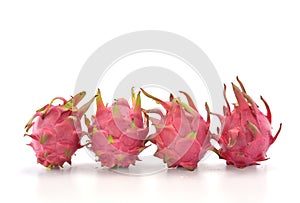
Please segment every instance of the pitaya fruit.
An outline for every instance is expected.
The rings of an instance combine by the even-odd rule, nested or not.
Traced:
[[[115,167],[129,167],[130,164],[135,165],[135,161],[139,160],[138,155],[146,148],[145,144],[145,140],[148,134],[148,116],[142,112],[141,103],[140,92],[136,95],[132,88],[132,107],[129,105],[127,100],[122,98],[117,100],[110,106],[104,105],[99,88],[96,99],[97,103],[97,108],[96,115],[92,116],[92,123],[89,119],[85,117],[85,121],[88,128],[88,136],[90,140],[90,145],[87,147],[96,154],[97,159],[102,165],[110,168]]]
[[[166,163],[168,167],[176,167],[181,166],[189,170],[194,170],[197,166],[198,162],[202,159],[205,153],[212,148],[210,141],[210,135],[209,131],[210,123],[210,114],[207,102],[205,105],[207,113],[207,119],[206,123],[199,113],[190,96],[186,93],[181,91],[181,93],[185,95],[188,101],[188,104],[182,102],[179,98],[175,98],[171,93],[170,97],[170,101],[163,101],[151,95],[142,89],[142,91],[147,97],[151,98],[163,106],[166,111],[165,115],[158,109],[149,110],[146,112],[158,114],[161,118],[159,119],[151,118],[152,123],[156,129],[156,133],[150,136],[148,140],[157,145],[157,149],[155,156],[162,159]]]
[[[82,135],[80,121],[81,118],[93,101],[93,99],[79,109],[76,106],[86,94],[85,92],[81,92],[68,101],[61,97],[56,97],[48,104],[38,110],[26,125],[26,134],[32,126],[32,135],[24,134],[32,138],[32,142],[28,145],[32,147],[36,154],[37,162],[50,169],[62,167],[65,162],[69,163],[71,166],[71,158],[77,149],[81,148],[79,137]],[[54,100],[60,100],[64,103],[60,105],[53,105]]]
[[[260,97],[267,109],[267,114],[266,116],[259,110],[257,105],[247,93],[241,81],[237,76],[237,80],[240,85],[241,91],[237,86],[232,83],[233,89],[237,102],[234,106],[234,110],[232,112],[226,97],[226,85],[224,85],[224,96],[227,106],[226,108],[224,105],[224,116],[216,114],[219,118],[221,123],[221,130],[217,129],[219,134],[215,138],[218,142],[220,146],[220,150],[215,150],[219,157],[226,160],[227,165],[233,165],[239,168],[243,168],[252,165],[257,165],[257,162],[266,160],[266,153],[270,145],[274,143],[281,129],[282,125],[280,123],[280,128],[274,137],[272,136],[271,127],[271,111],[266,101],[261,97]]]

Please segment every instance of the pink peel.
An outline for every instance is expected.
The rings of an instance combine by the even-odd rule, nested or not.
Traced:
[[[142,90],[143,93],[148,97],[158,101],[166,110],[165,116],[159,109],[153,109],[146,111],[149,113],[154,113],[159,115],[161,119],[151,118],[152,122],[157,131],[148,138],[152,143],[157,145],[157,149],[155,156],[162,159],[164,163],[166,163],[168,167],[183,167],[189,170],[194,170],[197,166],[197,164],[208,150],[212,149],[212,145],[210,143],[210,135],[209,131],[210,119],[210,111],[206,102],[205,106],[207,113],[207,121],[204,120],[199,113],[190,96],[186,93],[181,91],[181,93],[185,95],[188,101],[188,104],[181,102],[178,98],[170,97],[170,101],[163,101]]]
[[[102,99],[100,89],[96,96],[97,108],[96,115],[92,116],[91,122],[86,116],[85,118],[85,122],[88,129],[88,136],[90,140],[89,149],[97,155],[97,161],[101,162],[101,166],[112,168],[113,167],[128,167],[135,164],[136,161],[139,160],[138,155],[148,146],[145,146],[146,142],[146,138],[149,128],[148,114],[141,107],[141,102],[140,91],[136,96],[133,87],[131,91],[132,95],[132,107],[130,107],[126,99],[118,99],[110,106],[104,104]]]
[[[231,111],[225,93],[226,89],[226,85],[224,85],[224,97],[226,102],[227,108],[225,106],[224,116],[212,113],[213,115],[217,115],[221,123],[221,128],[218,135],[213,136],[213,139],[217,140],[221,148],[213,151],[217,152],[220,158],[225,159],[227,164],[237,166],[235,167],[241,168],[259,164],[256,162],[267,160],[266,153],[269,148],[276,140],[281,130],[282,124],[280,124],[279,130],[273,138],[271,131],[271,124],[272,118],[269,106],[265,100],[261,97],[261,99],[265,105],[267,110],[267,115],[264,115],[259,109],[254,101],[246,92],[244,85],[237,76],[237,80],[241,87],[241,91],[237,86],[232,83],[234,93],[238,102],[234,107],[233,111]]]
[[[92,101],[79,110],[77,108],[75,104],[78,104],[84,96],[86,92],[81,92],[68,101],[61,97],[56,97],[48,104],[38,110],[25,126],[26,130],[26,136],[32,137],[32,141],[28,145],[32,147],[35,152],[37,158],[37,162],[50,169],[62,167],[65,162],[71,164],[71,157],[78,149],[82,147],[79,143],[79,138],[82,132],[81,130],[80,119],[90,105]],[[53,102],[58,99],[64,103],[60,105],[53,105]],[[32,127],[32,134],[27,133]]]

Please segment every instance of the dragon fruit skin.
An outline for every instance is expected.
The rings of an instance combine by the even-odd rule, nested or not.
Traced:
[[[227,107],[224,107],[224,116],[216,114],[219,118],[222,125],[221,128],[221,135],[216,138],[221,148],[217,152],[220,157],[221,158],[226,160],[227,165],[234,165],[235,167],[242,168],[253,165],[257,165],[257,162],[267,160],[266,153],[270,145],[274,143],[281,130],[282,124],[280,124],[280,128],[274,137],[272,136],[271,127],[272,118],[270,109],[266,101],[261,96],[261,99],[265,105],[267,110],[267,114],[266,116],[259,110],[257,105],[247,93],[241,81],[237,78],[242,90],[241,90],[232,83],[233,90],[238,103],[234,105],[234,109],[232,112],[226,97],[226,85],[224,85],[224,97],[226,101]]]
[[[149,113],[155,113],[160,115],[161,119],[151,118],[152,123],[156,129],[156,133],[150,136],[148,140],[157,145],[157,150],[155,154],[156,157],[163,159],[164,163],[167,163],[167,166],[171,168],[181,166],[189,170],[194,170],[197,166],[198,162],[202,159],[205,153],[212,148],[210,141],[210,135],[209,131],[210,121],[210,115],[208,106],[206,103],[206,109],[208,113],[206,123],[198,112],[192,100],[188,94],[181,91],[187,98],[189,105],[182,102],[177,98],[174,98],[172,94],[170,97],[170,101],[163,101],[151,95],[142,89],[143,93],[148,97],[151,98],[163,106],[166,111],[165,116],[159,109],[148,110]]]
[[[122,98],[117,100],[110,106],[104,105],[99,88],[96,99],[97,103],[97,108],[96,115],[92,117],[92,123],[89,119],[85,118],[88,129],[88,134],[90,141],[89,149],[95,153],[97,157],[97,161],[101,162],[101,165],[109,168],[116,167],[123,167],[127,168],[130,164],[135,165],[135,161],[139,160],[138,155],[146,148],[145,144],[149,129],[148,116],[142,112],[140,93],[136,96],[132,88],[132,108],[128,103],[128,101]],[[145,118],[143,120],[143,113]]]
[[[81,128],[80,119],[87,110],[93,100],[93,99],[79,109],[76,106],[82,99],[85,95],[85,92],[81,92],[68,101],[61,97],[56,97],[48,104],[36,111],[35,115],[30,120],[25,127],[27,134],[30,128],[32,128],[32,135],[24,134],[31,137],[32,141],[28,145],[32,147],[36,154],[37,162],[50,169],[62,167],[65,162],[69,163],[71,166],[71,156],[81,147],[79,138],[81,135]],[[51,105],[56,100],[60,100],[64,103],[61,105]]]

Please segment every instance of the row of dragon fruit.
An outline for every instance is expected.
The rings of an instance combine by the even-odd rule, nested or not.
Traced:
[[[103,167],[128,167],[134,164],[139,159],[138,155],[152,143],[158,147],[154,155],[162,160],[169,167],[183,167],[189,170],[194,170],[207,151],[213,151],[229,165],[241,168],[257,164],[267,159],[266,152],[275,141],[281,129],[281,123],[277,133],[273,136],[271,130],[271,111],[266,101],[260,97],[266,108],[267,115],[263,114],[256,103],[247,93],[243,84],[237,77],[240,88],[232,83],[233,91],[237,100],[232,109],[226,97],[226,85],[224,85],[224,96],[226,103],[223,114],[212,113],[206,102],[205,107],[207,114],[206,121],[200,114],[197,108],[189,95],[183,91],[179,92],[186,97],[187,104],[171,94],[169,101],[164,101],[154,96],[142,89],[136,94],[132,88],[132,106],[125,98],[117,99],[110,105],[104,104],[99,88],[95,97],[80,107],[76,107],[85,95],[85,92],[79,93],[69,100],[59,97],[55,98],[48,104],[38,110],[26,125],[26,135],[32,138],[30,145],[33,149],[37,158],[37,162],[48,168],[62,168],[65,162],[71,164],[71,159],[75,152],[84,146],[93,152]],[[162,106],[166,110],[163,112],[159,109],[143,109],[141,103],[141,94],[143,94]],[[210,133],[210,116],[218,116],[222,127],[216,129],[217,133]],[[89,118],[84,114],[96,100],[97,112]],[[155,127],[155,133],[149,136],[149,122]],[[88,142],[83,145],[81,141],[84,136],[88,138]],[[61,100],[62,104],[54,105],[54,100]],[[85,123],[87,131],[82,130],[82,123]],[[216,140],[219,146],[214,146],[212,140]]]

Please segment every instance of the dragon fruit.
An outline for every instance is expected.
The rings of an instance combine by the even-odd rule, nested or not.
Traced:
[[[27,133],[32,126],[32,134],[25,134],[26,135],[32,138],[31,144],[27,144],[32,147],[35,152],[37,158],[37,162],[50,169],[62,167],[65,162],[69,163],[71,166],[71,158],[77,149],[81,148],[79,137],[81,136],[81,130],[80,119],[87,110],[93,101],[93,99],[79,109],[76,106],[82,99],[85,95],[85,92],[80,92],[68,101],[61,97],[56,97],[48,104],[38,110],[25,126]],[[60,105],[53,105],[54,100],[60,100],[64,103]]]
[[[241,91],[237,86],[232,83],[233,89],[237,102],[234,106],[234,110],[232,112],[226,97],[226,85],[224,85],[224,96],[227,106],[226,108],[224,105],[224,116],[216,114],[219,118],[221,123],[221,132],[218,128],[218,134],[215,138],[218,142],[220,146],[220,150],[215,150],[219,157],[226,160],[227,165],[233,165],[239,168],[243,168],[252,165],[257,165],[259,161],[263,161],[267,159],[266,153],[270,145],[274,143],[281,130],[282,125],[281,123],[279,129],[274,137],[272,136],[271,127],[272,118],[269,106],[262,96],[260,97],[267,109],[267,114],[266,116],[259,110],[257,105],[249,95],[247,94],[243,84],[237,76],[237,80],[240,85]]]
[[[171,93],[170,97],[170,101],[163,101],[151,95],[142,89],[142,92],[147,96],[163,106],[166,111],[165,115],[158,109],[147,110],[150,113],[155,113],[159,115],[161,119],[151,118],[152,123],[156,129],[156,133],[150,136],[148,140],[157,145],[157,150],[155,154],[156,157],[163,159],[164,163],[166,163],[169,168],[181,166],[189,170],[194,170],[197,166],[198,162],[202,159],[205,153],[212,148],[210,141],[210,135],[209,131],[210,121],[210,115],[207,103],[205,104],[207,112],[207,119],[206,123],[199,113],[190,96],[186,93],[181,91],[181,93],[185,95],[188,101],[188,104],[182,102],[179,98],[175,98]]]
[[[85,122],[88,128],[88,135],[90,142],[89,149],[94,152],[97,158],[97,161],[101,162],[101,166],[111,167],[129,167],[130,164],[135,165],[136,160],[139,160],[138,155],[146,148],[145,144],[145,140],[148,134],[148,116],[141,110],[141,103],[140,92],[136,95],[132,88],[132,106],[131,108],[127,100],[122,98],[117,100],[110,106],[104,105],[99,88],[96,99],[97,105],[96,115],[93,116],[91,121],[85,116]]]

